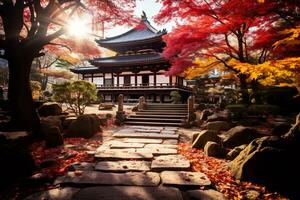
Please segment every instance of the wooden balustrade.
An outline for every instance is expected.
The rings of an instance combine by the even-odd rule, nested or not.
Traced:
[[[147,88],[151,89],[156,88],[180,88],[188,90],[192,90],[192,88],[187,86],[180,85],[175,83],[169,84],[171,83],[157,83],[155,86],[152,82],[151,84],[136,84],[138,85],[132,84],[125,84],[103,85],[99,85],[98,83],[97,88],[100,89],[136,89]]]

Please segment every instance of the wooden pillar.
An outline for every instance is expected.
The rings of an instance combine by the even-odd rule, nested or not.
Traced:
[[[169,83],[171,87],[172,85],[172,76],[169,76]]]
[[[91,80],[93,84],[94,82],[94,74],[92,72],[91,76]]]
[[[85,78],[85,74],[82,74],[82,80],[86,79]]]
[[[135,86],[137,86],[137,73],[135,73]]]
[[[103,73],[103,86],[105,86],[105,73]]]
[[[119,87],[119,73],[117,73],[117,87]]]
[[[114,86],[114,75],[115,74],[111,73],[112,79],[112,86]]]
[[[189,122],[193,121],[194,117],[194,104],[195,98],[194,96],[190,96],[188,99],[188,120]]]
[[[157,72],[155,70],[154,75],[154,87],[156,87],[157,81]]]

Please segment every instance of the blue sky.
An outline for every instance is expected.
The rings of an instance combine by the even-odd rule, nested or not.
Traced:
[[[169,31],[171,30],[173,25],[171,23],[162,25],[160,26],[154,23],[153,18],[159,11],[160,10],[162,6],[161,4],[156,2],[156,0],[136,0],[136,6],[135,15],[139,17],[142,15],[142,11],[144,11],[146,14],[150,22],[156,29],[161,30],[164,28],[165,28]],[[131,28],[129,27],[117,27],[111,30],[107,31],[106,30],[105,37],[111,37],[117,35],[118,35],[127,31]]]

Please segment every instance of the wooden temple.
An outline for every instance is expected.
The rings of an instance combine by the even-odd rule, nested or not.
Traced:
[[[108,102],[116,101],[119,94],[123,94],[125,102],[135,101],[141,96],[145,96],[147,102],[171,102],[170,91],[177,91],[181,94],[183,103],[193,90],[188,87],[184,78],[177,76],[166,76],[165,73],[171,65],[166,59],[162,57],[161,53],[165,45],[161,37],[166,34],[166,30],[158,31],[149,23],[145,14],[142,14],[141,24],[136,27],[118,36],[96,40],[100,46],[116,52],[116,55],[112,57],[101,57],[90,60],[91,67],[79,67],[71,69],[72,72],[80,75],[83,80],[87,80],[95,83],[100,94],[103,95],[105,101]]]

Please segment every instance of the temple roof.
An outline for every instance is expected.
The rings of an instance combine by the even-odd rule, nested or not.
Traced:
[[[105,58],[97,58],[93,60],[90,60],[90,62],[93,66],[92,67],[76,68],[71,69],[72,72],[77,73],[83,73],[101,71],[114,71],[133,70],[140,67],[141,66],[150,66],[159,65],[163,67],[161,68],[166,68],[162,66],[169,66],[169,65],[168,61],[159,54],[157,53],[153,53],[151,54],[131,55],[121,56],[117,56]]]
[[[133,45],[142,44],[146,44],[150,42],[157,41],[161,41],[162,43],[162,39],[161,36],[165,34],[166,34],[166,30],[159,31],[154,28],[147,19],[145,13],[143,13],[142,18],[140,24],[128,31],[120,35],[113,37],[102,39],[96,40],[96,41],[100,46],[114,50],[116,50],[116,45],[120,46],[125,45],[130,45],[135,44]]]
[[[121,56],[117,56],[104,58],[98,58],[90,61],[91,64],[97,66],[122,66],[133,65],[138,64],[136,65],[145,64],[150,64],[163,62],[167,62],[167,60],[160,55],[162,54],[156,53],[152,53],[150,54],[130,55]]]

